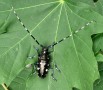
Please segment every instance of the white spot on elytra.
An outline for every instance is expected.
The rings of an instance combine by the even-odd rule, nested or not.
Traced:
[[[49,69],[44,70],[47,72],[48,70]]]
[[[46,52],[47,51],[44,51],[44,55]]]

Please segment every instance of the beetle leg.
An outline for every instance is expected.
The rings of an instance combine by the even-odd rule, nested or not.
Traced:
[[[39,49],[34,46],[33,46],[36,51],[37,51],[37,52],[39,56]]]
[[[56,70],[61,73],[61,72],[57,65],[55,63],[54,65]]]
[[[34,55],[32,56],[28,56],[29,59],[32,59],[37,56]]]
[[[51,76],[54,81],[58,81],[57,80],[54,76],[54,70],[52,68],[52,71]]]
[[[33,69],[32,70],[32,74],[36,75],[34,74],[36,74],[38,62],[37,62],[33,64],[32,65]]]

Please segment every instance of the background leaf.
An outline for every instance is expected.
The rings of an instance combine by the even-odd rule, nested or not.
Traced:
[[[93,41],[94,45],[93,43],[93,49],[95,53],[99,52],[100,50],[103,51],[103,42],[102,44],[103,40],[103,33],[99,34],[98,34],[93,37]]]
[[[100,71],[100,76],[101,76],[100,80],[97,80],[99,81],[95,84],[94,89],[95,90],[102,90],[103,88],[103,71]]]
[[[103,0],[96,0],[98,1],[94,3],[95,7],[95,10],[102,15],[103,15],[103,6],[102,8],[103,4]]]
[[[102,90],[103,88],[103,55],[99,54],[97,57],[98,65],[100,75],[100,79],[96,80],[94,84],[94,90]]]
[[[94,90],[102,90],[103,88],[103,52],[102,54],[103,48],[102,49],[103,45],[103,42],[102,44],[103,40],[103,33],[99,33],[101,34],[97,34],[93,36],[93,41],[94,45],[93,43],[93,49],[96,56],[96,58],[98,62],[99,71],[100,75],[100,79],[95,82],[94,85]],[[95,10],[102,15],[103,15],[103,9],[102,5],[103,7],[102,3],[103,5],[103,0],[98,0],[95,4],[94,2],[95,8]]]
[[[89,0],[77,0],[75,3],[75,0],[72,1],[68,0],[63,1],[63,0],[28,0],[30,1],[24,0],[13,0],[8,3],[7,8],[8,9],[5,9],[1,10],[0,15],[7,15],[1,20],[0,25],[2,29],[0,29],[1,34],[0,37],[0,67],[2,71],[0,77],[3,77],[0,81],[0,83],[4,83],[5,82],[10,88],[14,90],[14,88],[18,90],[24,89],[29,90],[44,90],[63,90],[63,89],[67,90],[71,90],[75,88],[82,90],[92,90],[93,88],[93,83],[99,76],[97,64],[92,48],[93,43],[92,42],[91,35],[101,33],[103,33],[102,27],[103,28],[102,22],[103,23],[103,16],[94,11],[93,10],[92,2],[84,3],[85,2]],[[28,71],[25,71],[21,72],[25,67],[27,59],[27,56],[34,54],[37,56],[35,49],[33,49],[33,45],[41,50],[41,48],[31,39],[29,35],[20,24],[20,23],[15,16],[11,8],[11,4],[13,5],[15,9],[22,21],[31,32],[41,44],[45,45],[49,45],[51,44],[55,41],[57,41],[69,35],[85,25],[87,23],[93,20],[97,21],[88,26],[84,28],[84,29],[63,42],[55,46],[54,51],[51,55],[53,59],[52,58],[53,63],[55,62],[61,70],[61,74],[59,73],[55,70],[55,77],[57,78],[57,82],[53,81],[50,74],[52,73],[51,69],[50,71],[46,78],[44,79],[43,80],[36,75],[29,75]],[[1,2],[2,9],[4,7],[5,7]],[[38,59],[36,58],[38,57],[34,58],[34,62]],[[6,0],[2,2],[6,3]],[[18,75],[19,73],[19,77],[18,79]],[[17,86],[19,85],[20,87]]]

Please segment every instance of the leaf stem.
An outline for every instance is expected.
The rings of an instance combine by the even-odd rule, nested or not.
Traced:
[[[7,85],[6,87],[5,83],[3,83],[2,86],[4,89],[4,90],[8,90]]]

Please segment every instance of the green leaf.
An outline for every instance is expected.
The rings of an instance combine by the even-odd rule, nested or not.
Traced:
[[[99,34],[98,34],[93,37],[93,41],[94,45],[93,43],[93,49],[96,54],[97,52],[98,54],[99,50],[103,51],[103,33]]]
[[[103,55],[102,54],[98,54],[96,57],[97,61],[99,62],[103,62]]]
[[[102,15],[103,15],[103,0],[98,0],[95,4],[94,2],[94,6],[95,8],[94,7],[95,11],[96,11]]]
[[[99,72],[101,73],[100,74],[101,78],[96,82],[94,86],[94,90],[102,90],[103,88],[103,70]]]
[[[27,81],[29,76],[30,76],[31,72],[31,70],[29,69],[25,69],[21,72],[20,73],[12,82],[9,87],[10,90],[16,90],[14,89],[19,90],[25,90]]]
[[[53,81],[51,77],[52,70],[49,71],[49,73],[45,79],[41,79],[36,75],[32,75],[27,78],[26,77],[24,81],[25,81],[26,85],[22,85],[23,83],[20,79],[29,73],[26,70],[25,74],[20,76],[20,78],[16,79],[17,85],[16,83],[11,85],[11,88],[15,88],[15,90],[23,90],[21,89],[32,90],[64,90],[62,89],[68,90],[72,90],[72,88],[77,88],[81,90],[92,90],[93,88],[93,83],[99,76],[96,59],[92,50],[92,45],[93,45],[91,37],[91,35],[103,32],[102,28],[103,18],[101,15],[91,9],[93,8],[88,4],[81,2],[77,1],[77,2],[66,0],[65,1],[61,0],[28,0],[30,1],[24,0],[12,0],[12,2],[8,3],[8,7],[6,11],[5,7],[4,9],[0,11],[0,16],[2,15],[1,19],[6,13],[6,15],[2,21],[0,21],[0,33],[1,31],[0,40],[0,69],[2,70],[0,76],[3,79],[0,79],[0,83],[5,83],[9,86],[10,84],[17,75],[25,68],[25,64],[27,60],[27,56],[35,54],[37,56],[37,54],[35,49],[33,49],[33,45],[41,50],[41,49],[35,42],[35,41],[30,38],[30,36],[24,29],[12,11],[10,3],[14,6],[15,10],[18,14],[22,21],[25,25],[41,44],[46,45],[51,45],[55,40],[55,42],[69,35],[85,25],[87,23],[93,20],[95,20],[96,21],[68,39],[62,42],[54,47],[54,52],[51,54],[53,63],[55,62],[57,64],[61,71],[61,73],[55,70],[54,76],[57,78],[57,82]],[[1,4],[3,9],[3,7],[7,6]],[[21,85],[19,89],[18,84]],[[37,57],[34,60],[35,62],[37,59]]]
[[[94,90],[102,90],[103,88],[103,57],[102,53],[98,53],[100,54],[96,55],[96,58],[98,62],[98,69],[100,74],[100,78],[94,82]]]
[[[0,78],[0,83],[5,83],[5,81],[8,86],[9,84],[24,67],[25,65],[25,61],[27,57],[27,55],[29,54],[30,46],[31,48],[30,38],[25,38],[26,33],[21,31],[22,29],[18,28],[20,27],[15,25],[18,23],[13,24],[14,22],[13,23],[13,18],[11,18],[15,15],[12,14],[10,5],[6,4],[6,3],[1,1],[0,4],[0,6],[3,8],[0,8],[0,34],[1,32],[0,37],[0,73],[1,71]],[[28,41],[28,43],[25,42]],[[25,44],[25,48],[24,46]]]

